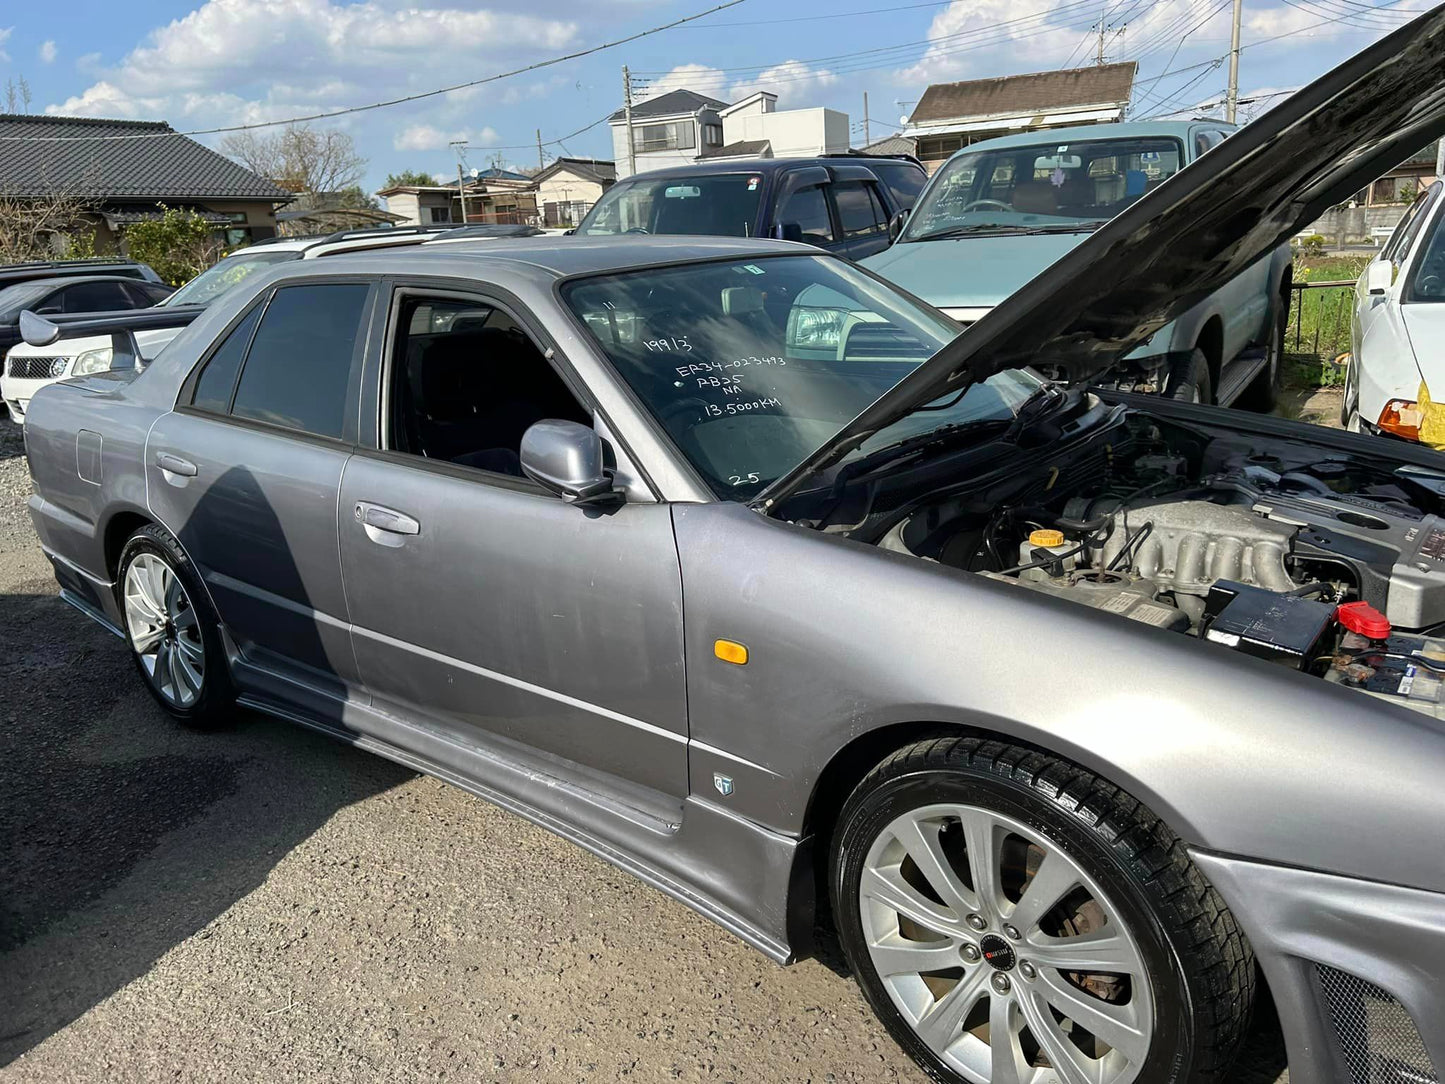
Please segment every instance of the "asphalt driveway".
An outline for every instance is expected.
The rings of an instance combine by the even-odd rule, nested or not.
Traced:
[[[923,1081],[867,1011],[837,954],[781,969],[682,906],[544,831],[450,787],[301,729],[246,714],[218,733],[200,734],[175,726],[144,694],[122,644],[61,603],[23,507],[29,485],[17,428],[0,419],[0,884],[0,1081],[304,1080],[309,1081]],[[1283,1060],[1266,1020],[1260,1025],[1244,1079],[1274,1080]]]

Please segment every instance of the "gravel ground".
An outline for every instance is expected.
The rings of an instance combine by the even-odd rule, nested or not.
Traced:
[[[198,734],[173,725],[145,695],[122,644],[60,602],[23,507],[30,488],[17,429],[0,419],[0,870],[0,1081],[290,1081],[909,1081],[924,1079],[874,1021],[836,954],[780,969],[704,919],[567,843],[458,790],[304,730],[246,714],[216,734]],[[1237,1080],[1273,1080],[1284,1060],[1266,1020]]]

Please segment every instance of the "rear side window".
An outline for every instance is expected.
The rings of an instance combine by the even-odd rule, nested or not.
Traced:
[[[363,283],[302,285],[278,289],[264,312],[244,364],[231,411],[232,415],[332,438],[341,438],[356,345],[369,287]]]
[[[821,186],[811,186],[797,190],[788,197],[778,215],[778,221],[786,226],[797,225],[801,231],[801,240],[815,244],[828,244],[833,240],[831,223],[826,200]]]
[[[872,184],[861,182],[842,182],[834,185],[834,192],[841,230],[845,240],[873,236],[886,230],[886,214]]]
[[[209,411],[224,413],[228,410],[236,379],[263,306],[257,305],[230,332],[205,364],[196,383],[191,402],[192,406]]]

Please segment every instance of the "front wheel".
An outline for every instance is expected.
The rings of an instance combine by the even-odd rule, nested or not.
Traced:
[[[866,998],[900,1044],[936,1081],[976,1084],[1116,1084],[1224,1081],[1248,1019],[1255,980],[1253,955],[1228,910],[1187,857],[1183,845],[1160,821],[1123,793],[1069,762],[1002,743],[960,738],[918,743],[890,757],[865,778],[844,806],[835,840],[830,888],[841,942]]]
[[[152,524],[136,530],[123,548],[119,565],[119,592],[126,633],[138,671],[155,699],[172,715],[200,727],[220,721],[232,706],[232,691],[217,620],[203,588],[183,549],[169,533]]]
[[[1167,377],[1164,394],[1168,399],[1205,405],[1212,403],[1212,383],[1207,356],[1198,347],[1175,363]]]

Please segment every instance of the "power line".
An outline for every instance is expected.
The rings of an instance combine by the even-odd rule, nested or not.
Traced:
[[[834,19],[918,9],[949,6],[954,0],[928,0],[928,2],[907,4],[903,5],[824,14],[802,17],[719,23],[709,23],[688,28],[705,30],[728,27],[744,27],[801,22],[814,22],[826,19]]]
[[[141,138],[160,138],[178,134],[184,136],[210,135],[252,130],[334,118],[413,102],[506,79],[598,53],[678,27],[740,4],[746,0],[728,0],[701,12],[611,41],[515,69],[482,78],[379,102],[286,119],[179,132],[150,132],[117,134],[101,136],[58,136],[48,137],[22,136],[0,137],[0,140],[38,142],[102,141]]]

